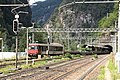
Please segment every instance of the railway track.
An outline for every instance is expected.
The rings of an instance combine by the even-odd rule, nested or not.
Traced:
[[[3,68],[9,65],[15,65],[16,61],[15,63],[15,59],[10,59],[12,60],[6,60],[1,62],[0,64],[0,68]],[[50,59],[44,59],[38,60],[40,59],[34,59],[34,62],[43,61],[47,60],[50,61],[48,60],[58,59],[62,59],[60,58],[52,58]],[[26,59],[19,59],[18,61],[18,65],[25,64],[26,63]],[[32,63],[32,59],[29,59],[29,63]]]
[[[20,72],[12,74],[5,76],[1,77],[0,79],[8,79],[12,77],[13,78],[14,76],[15,80],[17,78],[18,80],[18,76],[20,78],[23,78],[23,76],[28,77],[29,77],[31,73],[31,75],[34,74],[39,74],[39,72],[43,73],[44,72],[48,71],[48,72],[54,68],[66,65],[67,64],[73,63],[78,61],[79,60],[85,60],[83,59],[74,59],[76,60],[62,61],[58,63],[49,64],[44,66],[41,66],[37,68],[24,70]],[[47,70],[46,71],[46,67],[48,67],[49,65],[49,69]],[[90,57],[89,55],[88,57]],[[28,73],[30,74],[27,74]]]
[[[91,67],[87,69],[84,73],[84,75],[83,73],[79,79],[80,80],[87,79],[85,80],[89,79],[85,77],[88,77],[93,70],[105,62],[105,60],[109,57],[107,56],[105,57],[104,58],[100,60]]]
[[[97,65],[100,64],[103,60],[107,58],[105,57],[104,59],[92,60],[92,61],[87,61],[85,63],[80,64],[79,66],[56,78],[54,80],[84,80],[85,77],[87,76]],[[96,61],[98,61],[97,64]],[[90,66],[92,66],[91,68]],[[73,75],[75,75],[74,77]],[[99,61],[100,60],[100,61]],[[77,75],[77,76],[76,75]],[[75,77],[76,76],[76,77]]]
[[[89,57],[84,59],[70,60],[72,61],[63,62],[55,64],[48,65],[34,69],[29,70],[21,72],[21,73],[13,75],[14,76],[8,76],[1,78],[1,80],[4,79],[8,79],[17,80],[15,79],[20,80],[65,80],[69,79],[72,80],[76,80],[80,79],[78,80],[83,80],[83,78],[86,78],[82,76],[85,75],[83,76],[87,75],[88,72],[87,71],[88,68],[89,70],[89,72],[92,71],[93,68],[96,68],[94,67],[93,66],[90,70],[89,67],[90,69],[90,66],[97,64],[96,65],[100,63],[101,63],[101,61],[104,59],[101,57],[105,57],[104,56],[100,56],[99,59],[95,60],[93,60]],[[79,74],[79,78],[77,79],[71,79],[72,76],[70,76],[76,73],[76,71],[80,71],[78,72],[82,74]],[[97,63],[98,61],[99,63]],[[85,73],[86,71],[87,73]],[[49,68],[46,68],[47,67]]]

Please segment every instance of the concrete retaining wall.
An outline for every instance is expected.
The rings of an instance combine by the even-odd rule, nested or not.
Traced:
[[[8,59],[15,58],[16,57],[16,53],[14,52],[0,52],[0,59]],[[26,55],[26,53],[24,52],[18,52],[18,58],[23,57],[27,56]]]

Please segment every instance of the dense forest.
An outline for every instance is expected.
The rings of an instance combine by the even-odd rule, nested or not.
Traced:
[[[35,22],[35,27],[40,27],[44,26],[45,23],[50,24],[50,27],[57,27],[70,28],[74,27],[75,28],[89,28],[94,27],[92,28],[103,27],[101,28],[108,27],[114,27],[114,24],[118,17],[118,4],[79,4],[73,4],[60,9],[59,8],[60,6],[76,1],[84,1],[82,0],[47,0],[43,2],[37,2],[35,6],[34,5],[30,7],[23,8],[16,10],[18,12],[19,10],[28,11],[29,13],[29,15],[23,14],[20,15],[23,16],[19,19],[22,24],[27,27],[33,25],[29,22],[32,20]],[[15,36],[13,35],[11,35],[12,27],[12,23],[15,14],[11,13],[11,9],[13,9],[13,7],[4,7],[6,8],[1,7],[0,10],[0,32],[0,37],[4,38],[4,51],[14,51],[15,49]],[[26,29],[18,33],[19,43],[19,51],[24,51],[26,47]],[[64,40],[59,39],[64,36],[67,37],[67,33],[66,34],[62,33],[61,34],[53,33],[51,34],[52,38],[51,42],[59,42],[66,45],[64,46],[67,46],[67,42],[68,41]],[[46,43],[47,41],[46,36],[48,35],[45,33],[34,33],[35,35],[35,41],[41,42],[42,43]],[[0,3],[5,4],[8,2],[9,3],[20,3],[16,1],[18,0],[11,1],[13,0],[4,0],[5,1],[0,1]],[[90,36],[94,34],[91,33],[91,34],[86,33],[86,34],[81,33],[83,34],[79,34],[81,36],[90,35]],[[77,36],[78,34],[74,34],[76,33],[72,34],[68,34],[72,37],[73,36]],[[26,3],[27,3],[27,0],[20,0],[21,2]],[[29,33],[29,36],[33,35],[31,34],[33,33]],[[74,43],[75,43],[75,41],[71,41]],[[73,45],[75,44],[70,44]],[[71,48],[73,47],[72,45]],[[15,1],[17,2],[14,2]],[[31,18],[32,16],[32,19]]]

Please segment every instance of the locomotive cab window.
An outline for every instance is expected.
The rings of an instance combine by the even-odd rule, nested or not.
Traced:
[[[37,50],[37,46],[29,46],[29,51],[30,49]]]

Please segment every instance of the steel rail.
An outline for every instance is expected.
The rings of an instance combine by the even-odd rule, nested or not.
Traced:
[[[20,73],[18,72],[17,73],[9,74],[7,76],[6,75],[5,76],[0,77],[0,79],[3,79],[3,78],[8,78],[8,77],[15,76],[15,75],[20,75],[21,73],[24,74],[24,72],[27,72],[28,73],[30,71],[40,68],[39,69],[44,69],[45,67],[48,67],[48,66],[51,67],[51,69],[56,68],[56,67],[54,67],[55,65],[59,65],[59,66],[57,66],[57,67],[60,67],[63,66],[63,65],[68,64],[70,63],[76,61],[77,63],[78,59],[70,60],[70,61],[61,61],[57,63],[52,63],[52,64],[46,64],[47,65],[40,66],[36,68],[30,68],[30,69],[26,69],[22,71]],[[59,65],[59,64],[63,64],[63,65]],[[39,60],[40,61],[40,60]],[[63,63],[64,63],[64,64]],[[52,67],[53,66],[53,67]]]
[[[86,76],[98,66],[110,56],[107,56],[101,60],[97,63],[88,69],[79,79],[80,80],[84,80]]]
[[[71,70],[68,72],[62,75],[61,75],[55,79],[53,80],[62,80],[66,77],[72,73],[76,72],[77,71],[83,67],[84,67],[88,64],[90,64],[96,60],[94,60],[90,61],[86,62],[86,61],[82,63],[85,63],[80,66],[72,70]],[[83,80],[83,79],[82,78],[82,80]]]

